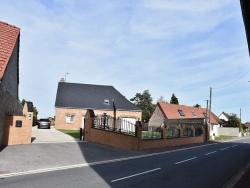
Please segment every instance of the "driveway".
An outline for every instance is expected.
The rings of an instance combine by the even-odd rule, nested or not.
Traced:
[[[75,142],[80,140],[75,138],[74,138],[55,129],[54,126],[51,126],[51,129],[38,129],[37,126],[33,126],[35,127],[32,127],[32,143],[40,143],[57,142]]]

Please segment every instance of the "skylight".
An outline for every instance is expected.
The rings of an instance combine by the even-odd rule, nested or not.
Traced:
[[[185,116],[184,112],[182,110],[178,110],[178,111],[181,116]]]
[[[109,105],[110,105],[109,100],[110,99],[104,99],[104,104]]]
[[[193,116],[197,116],[195,112],[193,110],[192,112]]]
[[[205,113],[203,113],[204,117],[207,117],[207,114]]]

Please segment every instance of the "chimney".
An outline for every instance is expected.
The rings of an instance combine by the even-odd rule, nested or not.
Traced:
[[[60,82],[65,82],[64,78],[62,78],[61,77]]]

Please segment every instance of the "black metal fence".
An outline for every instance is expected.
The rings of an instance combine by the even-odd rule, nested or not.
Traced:
[[[161,127],[159,127],[155,129],[150,131],[148,128],[148,124],[146,123],[144,124],[143,125],[144,129],[143,129],[141,138],[144,139],[161,139],[162,137],[162,131]]]

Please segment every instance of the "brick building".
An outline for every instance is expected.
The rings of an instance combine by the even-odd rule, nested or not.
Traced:
[[[19,56],[20,34],[20,29],[16,27],[0,21],[0,146],[2,143],[4,126],[6,117],[6,115],[23,114],[23,106],[19,103],[18,99],[19,73]]]
[[[105,112],[107,116],[113,117],[116,116],[116,118],[128,121],[135,124],[135,122],[141,120],[142,111],[136,106],[129,101],[119,92],[112,86],[98,85],[71,83],[64,82],[63,78],[59,83],[58,86],[55,104],[56,111],[55,124],[55,129],[67,129],[76,130],[84,127],[84,122],[85,116],[87,109],[91,109],[95,111],[95,116],[102,116]]]
[[[149,121],[149,125],[148,125],[150,130],[154,130],[164,124],[167,128],[179,128],[180,126],[184,129],[199,128],[205,125],[205,121],[209,114],[205,108],[189,106],[164,103],[159,102],[161,103],[157,103],[157,105]],[[210,117],[211,124],[210,129],[210,136],[212,136],[214,132],[215,133],[217,137],[218,133],[217,128],[220,127],[221,121],[212,111]],[[209,121],[209,118],[207,118],[207,121]]]

